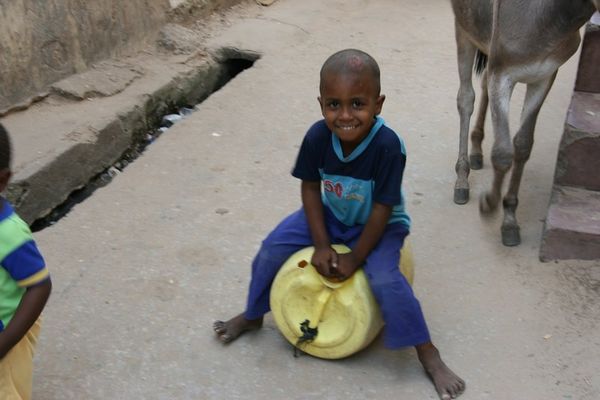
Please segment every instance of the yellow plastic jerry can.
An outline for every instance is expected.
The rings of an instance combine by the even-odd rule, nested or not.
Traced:
[[[319,274],[310,263],[314,248],[309,246],[293,254],[284,264],[278,273],[273,283],[270,295],[270,305],[277,327],[289,342],[304,352],[317,357],[329,359],[337,359],[349,356],[369,345],[383,327],[382,316],[362,268],[358,270],[348,280],[341,282],[331,281]],[[406,242],[401,253],[401,271],[412,286],[414,272],[412,254]],[[332,245],[338,253],[350,252],[349,248],[343,245]]]

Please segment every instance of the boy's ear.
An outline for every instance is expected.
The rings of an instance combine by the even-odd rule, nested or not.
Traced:
[[[381,95],[377,98],[376,103],[376,110],[375,115],[379,115],[381,113],[383,104],[385,100],[385,95]]]
[[[0,192],[3,192],[8,185],[8,183],[12,175],[11,170],[7,168],[3,168],[5,169],[0,170]]]

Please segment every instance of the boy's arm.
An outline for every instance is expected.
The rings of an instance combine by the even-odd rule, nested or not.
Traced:
[[[342,254],[338,255],[339,260],[337,269],[339,278],[343,280],[349,278],[365,261],[369,254],[379,241],[384,232],[392,212],[392,206],[374,202],[371,212],[363,231],[356,244],[350,253]]]
[[[308,181],[302,180],[301,191],[302,202],[307,219],[311,235],[315,249],[311,262],[320,274],[327,277],[333,277],[335,272],[331,270],[332,264],[337,264],[337,254],[331,246],[330,239],[325,226],[324,213],[321,197],[320,181]]]
[[[40,315],[49,297],[52,286],[50,278],[36,285],[27,288],[13,317],[4,330],[0,334],[0,360],[22,339]]]

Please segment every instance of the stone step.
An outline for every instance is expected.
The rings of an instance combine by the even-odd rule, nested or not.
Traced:
[[[540,251],[540,261],[546,261],[568,259],[593,260],[600,259],[600,192],[578,188],[556,185],[553,191],[544,229]]]
[[[600,79],[597,78],[598,70],[598,65],[600,65],[600,13],[596,13],[590,22],[586,26],[580,56],[579,66],[576,78],[575,87],[575,91],[583,91],[587,92],[600,93]]]
[[[560,144],[555,175],[555,184],[580,187],[592,190],[600,190],[600,93],[579,92],[575,91],[572,98],[566,120],[564,133]]]

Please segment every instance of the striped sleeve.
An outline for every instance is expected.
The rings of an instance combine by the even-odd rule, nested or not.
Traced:
[[[17,283],[21,287],[26,287],[34,285],[43,281],[49,277],[44,260],[39,251],[34,241],[30,230],[26,223],[19,218],[16,214],[14,214],[0,222],[0,258],[2,266]]]

